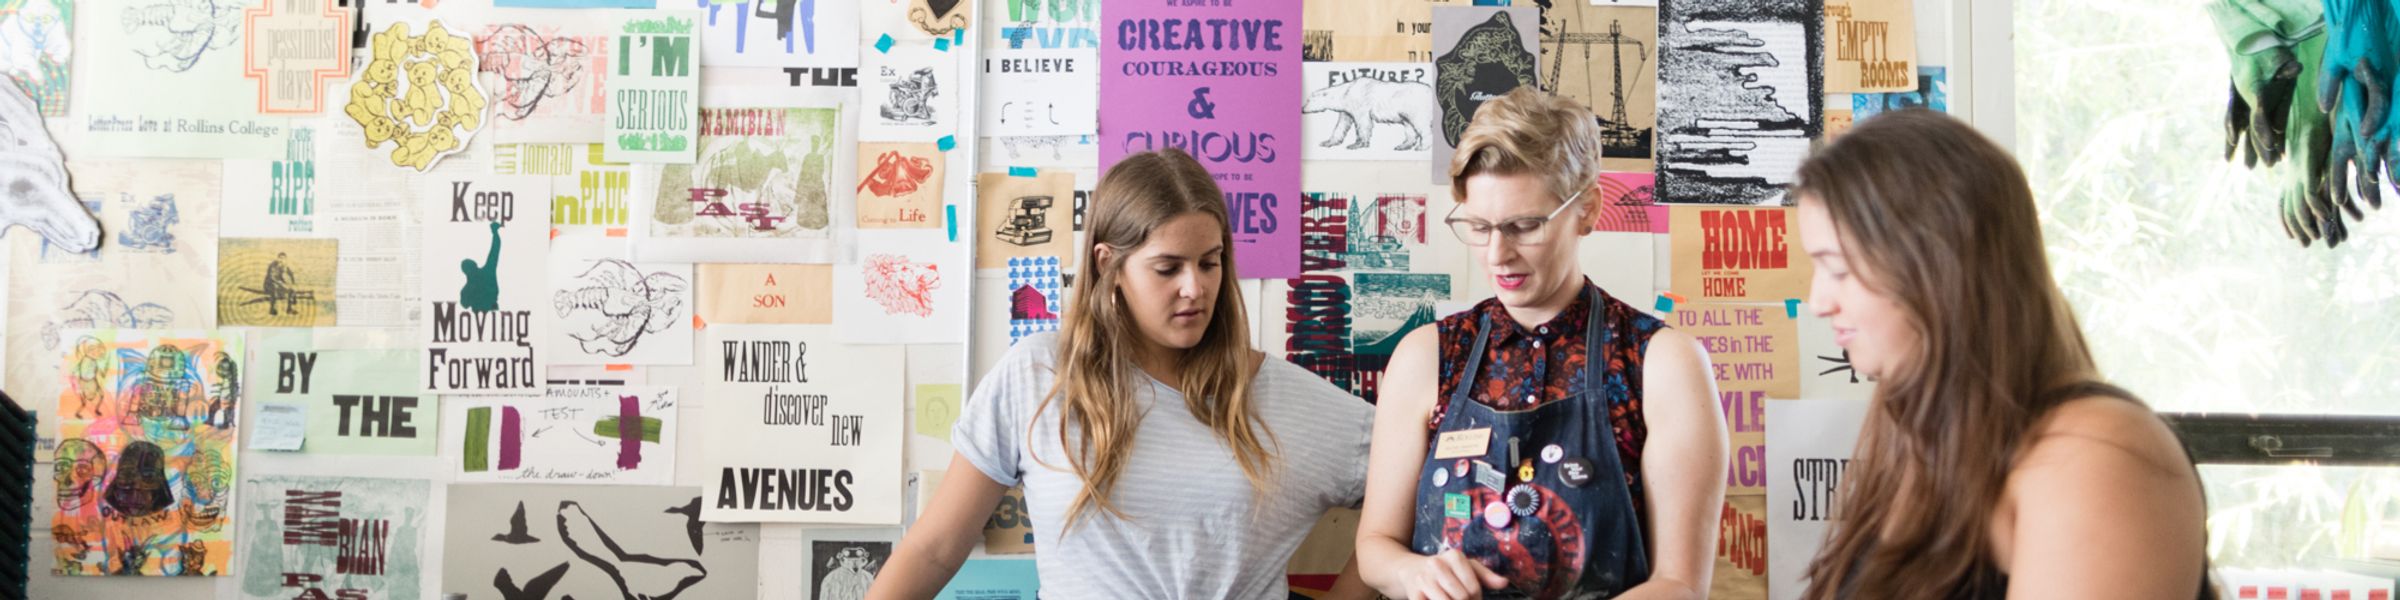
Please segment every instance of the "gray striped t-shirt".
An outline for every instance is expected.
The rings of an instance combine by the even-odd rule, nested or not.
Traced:
[[[1020,340],[976,387],[952,433],[956,451],[989,478],[1007,487],[1022,483],[1035,536],[1035,557],[1044,599],[1286,599],[1285,569],[1294,551],[1326,509],[1358,505],[1362,497],[1374,408],[1299,367],[1269,354],[1252,385],[1257,414],[1275,438],[1276,485],[1262,511],[1229,448],[1189,412],[1179,391],[1146,375],[1138,378],[1134,401],[1143,411],[1140,428],[1112,495],[1112,503],[1128,517],[1122,521],[1097,510],[1084,516],[1070,533],[1058,529],[1084,482],[1072,470],[1058,438],[1059,407],[1055,404],[1041,411],[1041,422],[1028,437],[1029,420],[1053,383],[1057,336],[1045,333]]]

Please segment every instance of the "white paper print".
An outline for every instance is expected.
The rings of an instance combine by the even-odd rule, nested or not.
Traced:
[[[901,461],[904,349],[898,346],[856,346],[836,343],[833,327],[812,325],[719,325],[708,328],[706,363],[700,366],[715,376],[705,392],[711,397],[704,424],[710,434],[703,442],[703,520],[897,525],[902,513],[902,466]]]
[[[501,396],[445,399],[444,454],[462,457],[457,478],[461,483],[501,482],[672,485],[676,460],[679,394],[675,388],[663,386],[604,386],[552,385],[543,396]]]
[[[688,0],[684,4],[670,0],[666,3],[703,9],[702,64],[709,66],[768,67],[857,67],[861,48],[859,2],[827,0],[760,0],[724,3],[713,0]]]
[[[835,318],[843,342],[858,344],[963,344],[967,333],[965,288],[969,277],[964,245],[945,242],[944,233],[936,231],[879,231],[860,235],[857,265],[837,265],[834,278]]]
[[[625,364],[630,365],[690,365],[693,358],[693,266],[687,263],[637,263],[630,260],[630,250],[624,238],[562,236],[551,241],[549,269],[552,325],[547,339],[551,365]]]
[[[420,379],[426,392],[446,394],[527,394],[540,392],[549,349],[541,346],[548,321],[539,312],[551,310],[551,298],[547,297],[548,179],[524,175],[435,180],[423,190],[423,299],[426,308],[418,330],[425,350]]]
[[[988,49],[981,65],[979,135],[986,137],[1040,136],[1084,136],[1096,133],[1097,113],[1098,57],[1094,50]]]
[[[1302,148],[1305,160],[1425,160],[1439,114],[1434,95],[1434,71],[1430,65],[1418,63],[1367,63],[1311,62],[1303,63],[1303,133],[1307,144]]]
[[[1869,402],[1849,400],[1767,400],[1765,421],[1775,425],[1766,430],[1768,585],[1775,598],[1799,598],[1809,562],[1814,558],[1833,522],[1836,491],[1847,471],[1859,433],[1871,406]]]
[[[855,223],[853,208],[856,180],[854,88],[711,88],[704,89],[697,162],[689,165],[642,165],[636,169],[634,235],[637,260],[660,262],[779,263],[833,263],[842,259]]]
[[[957,109],[963,88],[957,79],[959,54],[934,49],[928,42],[912,42],[891,45],[888,52],[877,52],[865,55],[859,76],[861,105],[865,108],[858,136],[863,141],[892,141],[929,142],[954,133],[957,128]]]

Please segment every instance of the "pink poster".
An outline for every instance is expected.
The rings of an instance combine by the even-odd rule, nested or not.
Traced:
[[[1286,0],[1209,0],[1205,2],[1139,0],[1109,3],[1102,8],[1101,94],[1099,132],[1102,168],[1109,167],[1126,154],[1168,147],[1180,148],[1194,155],[1214,174],[1226,197],[1240,278],[1284,279],[1298,276],[1301,155],[1301,2]]]

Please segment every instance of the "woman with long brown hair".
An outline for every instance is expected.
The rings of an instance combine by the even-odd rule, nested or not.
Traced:
[[[1963,123],[1938,113],[1910,109],[1865,121],[1803,163],[1795,190],[1801,241],[1817,267],[1807,305],[1830,324],[1859,374],[1877,381],[1873,403],[1837,499],[1837,524],[1808,570],[1810,599],[2106,598],[2179,600],[2207,596],[2203,497],[2195,471],[2172,432],[2132,394],[2103,382],[2046,262],[2035,202],[2019,166],[2006,152]]]
[[[1403,338],[1390,360],[1377,413],[1368,489],[1358,533],[1358,558],[1365,581],[1392,598],[1453,600],[1488,596],[1548,598],[1702,598],[1707,593],[1727,467],[1727,437],[1705,353],[1695,339],[1609,295],[1585,277],[1574,246],[1593,230],[1602,134],[1588,107],[1526,87],[1482,104],[1462,136],[1449,171],[1458,205],[1446,221],[1490,273],[1497,295]]]
[[[1128,155],[1109,170],[1094,190],[1080,266],[1059,332],[1020,339],[976,387],[953,431],[956,454],[940,488],[876,581],[870,598],[931,598],[944,586],[981,537],[979,533],[1005,489],[1022,484],[1034,530],[1037,571],[1046,598],[1287,598],[1285,567],[1304,537],[1328,509],[1356,505],[1362,494],[1372,407],[1296,366],[1251,349],[1248,322],[1236,285],[1233,247],[1223,195],[1207,170],[1185,153],[1173,149]],[[1347,573],[1336,583],[1335,596],[1351,597],[1366,591]]]

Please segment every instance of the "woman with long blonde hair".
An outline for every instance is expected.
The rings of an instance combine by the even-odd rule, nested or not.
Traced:
[[[2046,260],[2034,197],[2015,159],[1964,123],[1939,113],[1911,109],[1868,119],[1803,163],[1795,191],[1799,234],[1816,267],[1807,305],[1830,324],[1859,374],[1877,381],[1871,407],[1835,501],[1835,525],[1808,571],[1807,599],[2212,599],[2205,576],[2205,505],[2197,474],[2173,433],[2132,394],[2102,381],[2071,310],[2056,286]]]
[[[1235,276],[1233,244],[1222,193],[1211,175],[1189,155],[1173,149],[1127,156],[1108,171],[1093,193],[1079,271],[1058,334],[1038,334],[1018,341],[973,391],[953,432],[956,454],[930,506],[906,535],[870,594],[870,598],[930,598],[944,586],[970,552],[1002,492],[1022,484],[1034,531],[1037,569],[1044,596],[1064,598],[1287,598],[1285,565],[1313,525],[1329,509],[1356,505],[1362,496],[1372,406],[1283,360],[1253,350]],[[1335,587],[1336,596],[1352,597],[1365,591],[1348,572]]]

